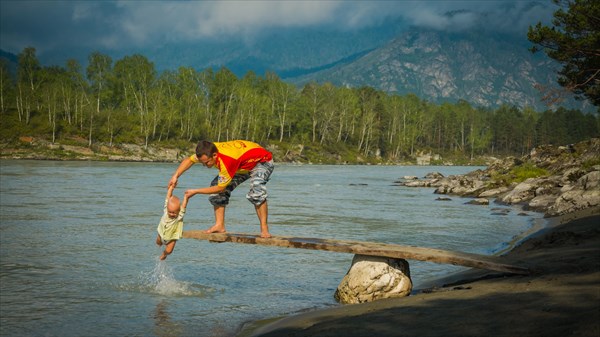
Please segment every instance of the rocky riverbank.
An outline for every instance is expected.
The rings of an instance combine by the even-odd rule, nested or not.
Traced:
[[[59,160],[83,160],[106,161],[154,162],[175,162],[179,161],[194,151],[193,146],[183,151],[179,149],[154,146],[153,145],[145,146],[134,144],[120,144],[112,146],[108,144],[96,144],[90,147],[85,145],[85,140],[81,139],[75,139],[63,144],[50,142],[41,138],[27,137],[20,137],[18,143],[0,143],[0,158],[11,159]]]
[[[527,209],[545,213],[546,216],[558,216],[589,208],[600,206],[600,139],[595,138],[567,146],[541,146],[534,149],[527,155],[520,158],[509,157],[492,163],[487,169],[474,171],[464,175],[444,177],[441,173],[433,172],[422,178],[414,177],[404,177],[394,183],[410,187],[435,187],[435,193],[476,198],[469,203],[480,204],[487,204],[494,202],[501,204],[522,204]]]

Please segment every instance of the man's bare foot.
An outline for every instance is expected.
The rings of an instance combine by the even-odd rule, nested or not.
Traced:
[[[204,231],[204,233],[210,234],[211,233],[224,233],[226,232],[225,228],[220,226],[215,225],[210,228]]]
[[[272,237],[270,233],[268,232],[261,232],[261,233],[260,237],[263,238],[270,238]]]

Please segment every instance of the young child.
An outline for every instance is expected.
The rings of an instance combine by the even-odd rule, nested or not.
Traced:
[[[186,195],[181,205],[179,198],[173,195],[174,185],[170,185],[168,189],[164,207],[164,213],[157,228],[158,234],[156,240],[156,244],[159,246],[165,245],[165,249],[160,257],[160,261],[166,259],[168,255],[172,253],[175,247],[176,241],[182,237],[183,219],[188,201],[188,197]]]

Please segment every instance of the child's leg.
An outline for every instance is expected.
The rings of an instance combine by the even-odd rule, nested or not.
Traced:
[[[172,253],[174,249],[176,244],[176,240],[171,240],[165,245],[165,249],[162,254],[160,258],[160,260],[162,260],[166,259],[166,257]]]
[[[158,236],[157,234],[156,243],[158,246],[162,246],[162,241],[159,234]]]

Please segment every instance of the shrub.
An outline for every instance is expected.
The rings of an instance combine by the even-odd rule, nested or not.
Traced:
[[[515,177],[515,181],[520,182],[530,178],[535,178],[543,176],[547,176],[549,174],[547,170],[538,167],[530,163],[526,163],[523,165],[514,167],[511,171],[512,175]]]
[[[535,178],[549,175],[548,171],[542,168],[540,168],[531,163],[527,162],[513,167],[506,173],[502,174],[498,174],[492,177],[495,180],[499,182],[503,182],[504,184],[509,185],[513,183],[519,183],[524,181],[530,178]]]

